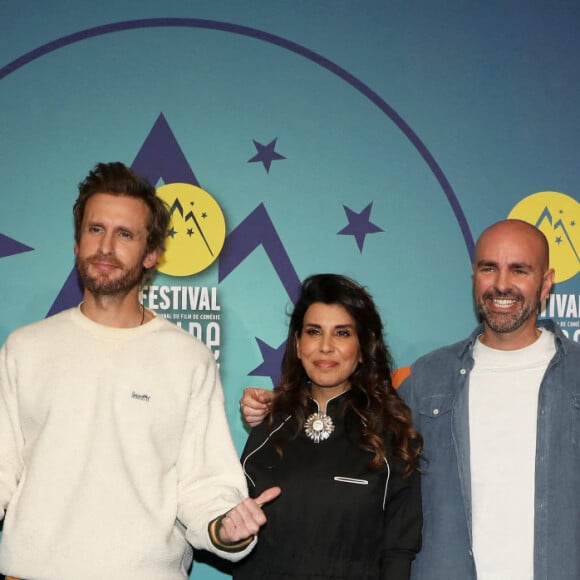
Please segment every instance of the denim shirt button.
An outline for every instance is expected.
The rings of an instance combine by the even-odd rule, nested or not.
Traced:
[[[461,375],[465,375],[467,371],[465,370],[467,369],[461,368],[459,372],[460,372]]]
[[[432,412],[433,414],[433,415],[437,416],[439,414],[439,410],[438,408],[434,408]]]

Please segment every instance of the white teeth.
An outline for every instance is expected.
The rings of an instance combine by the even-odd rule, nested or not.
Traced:
[[[511,306],[516,303],[516,299],[504,299],[494,298],[493,301],[494,305],[501,307],[507,307]]]

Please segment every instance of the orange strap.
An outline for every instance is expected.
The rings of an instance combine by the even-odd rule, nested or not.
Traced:
[[[393,371],[391,377],[393,385],[395,389],[399,387],[402,382],[411,374],[411,369],[409,366],[405,366],[396,369]]]

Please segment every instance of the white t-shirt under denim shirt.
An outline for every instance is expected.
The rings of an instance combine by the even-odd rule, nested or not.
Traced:
[[[469,394],[469,417],[470,429],[473,544],[478,580],[533,580],[535,461],[538,397],[540,385],[548,364],[555,353],[554,335],[544,329],[537,341],[523,349],[508,351],[492,349],[477,341],[473,350],[475,365],[470,377]]]

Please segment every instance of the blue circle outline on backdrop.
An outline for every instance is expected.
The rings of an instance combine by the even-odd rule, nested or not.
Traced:
[[[56,39],[28,52],[0,69],[0,80],[27,64],[51,52],[86,39],[116,32],[142,28],[181,27],[199,28],[222,31],[255,38],[278,46],[300,55],[321,66],[342,79],[366,97],[388,116],[407,138],[427,164],[440,185],[453,211],[462,233],[471,260],[474,253],[474,240],[465,216],[454,191],[439,165],[420,138],[393,108],[369,87],[346,70],[318,53],[287,39],[255,28],[213,20],[189,18],[154,18],[124,21],[93,27]]]

